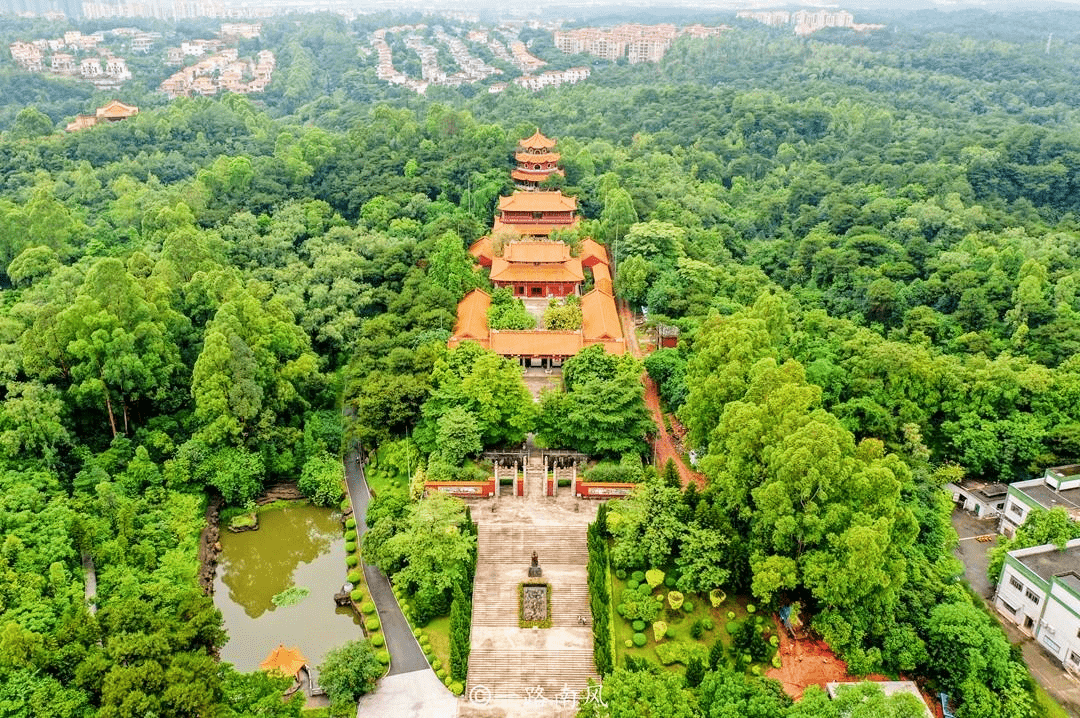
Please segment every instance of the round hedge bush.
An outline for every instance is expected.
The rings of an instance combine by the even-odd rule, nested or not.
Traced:
[[[779,643],[779,638],[777,635],[774,635],[770,636],[769,641],[770,645],[774,647],[777,647]]]
[[[617,569],[615,573],[617,578],[620,580],[625,580],[627,576],[627,571],[626,573],[625,569]]]
[[[347,496],[345,499],[343,499],[340,505],[340,510],[345,511],[349,510],[351,505]]]
[[[444,685],[449,688],[449,687],[453,681],[451,676],[447,675],[443,680]]]
[[[705,630],[710,631],[714,629],[715,625],[713,619],[707,617],[707,618],[703,619],[702,624]]]
[[[664,581],[664,586],[670,589],[675,588],[677,581],[674,576],[667,576]]]
[[[640,584],[641,582],[645,581],[645,573],[639,570],[635,571],[631,574],[632,579],[636,581]]]
[[[676,631],[674,626],[668,626],[665,632],[665,638],[670,639],[674,639],[676,636]]]
[[[632,622],[632,627],[635,632],[643,632],[646,626],[645,622],[641,620],[636,620]]]
[[[454,695],[461,696],[464,691],[464,685],[460,682],[452,682],[450,686],[450,690]]]
[[[351,600],[358,603],[363,600],[364,596],[362,589],[357,588],[350,592],[350,596]]]
[[[683,611],[687,613],[692,613],[694,609],[694,604],[690,601],[685,601],[682,606]]]
[[[349,568],[353,568],[357,567],[359,561],[357,556],[353,553],[349,553],[346,557],[345,561]]]
[[[372,616],[366,620],[365,625],[366,629],[373,632],[378,631],[381,625],[377,617]]]
[[[641,632],[636,632],[633,636],[631,640],[635,646],[640,647],[645,646],[647,642],[647,638],[645,634]]]
[[[346,541],[357,541],[357,533],[355,529],[348,529],[345,534],[344,537]]]
[[[632,589],[637,589],[641,583],[637,580],[632,578],[627,581],[627,588]]]
[[[371,645],[379,649],[385,645],[385,639],[381,633],[373,635],[370,639]]]
[[[616,612],[621,616],[625,616],[626,610],[626,605],[621,603],[616,606]]]
[[[431,664],[433,669],[433,670],[438,671],[441,667],[442,669],[442,664],[441,660],[437,659],[434,659]]]
[[[738,627],[738,623],[734,621],[729,621],[725,627],[727,633],[732,634],[736,631]]]
[[[756,606],[753,604],[747,604],[746,609],[749,614],[754,614],[756,611]]]
[[[437,677],[441,680],[445,679],[447,675],[447,671],[441,669],[436,671],[436,673]]]
[[[727,614],[727,618],[730,620],[734,620],[736,615],[734,611],[730,611]]]
[[[777,654],[773,656],[771,663],[774,668],[778,669],[782,667],[782,661],[780,656],[781,655]]]
[[[423,634],[418,637],[419,644],[423,647],[427,647],[429,644],[429,637],[425,634]]]
[[[644,597],[651,594],[653,589],[646,583],[644,583],[639,586],[637,590],[640,595]]]
[[[347,576],[347,581],[355,585],[360,583],[362,576],[361,572],[359,570],[355,570],[349,572]]]
[[[412,632],[414,636],[414,637],[419,638],[422,634],[422,629],[418,628],[414,628]]]
[[[345,525],[347,529],[355,529],[356,525],[356,521],[352,516],[346,520]]]
[[[627,639],[624,641],[624,645],[628,648],[632,647],[633,646],[633,642],[631,639]]]
[[[345,549],[348,554],[355,553],[357,545],[355,541],[346,541],[345,545]]]
[[[384,649],[376,652],[376,659],[383,665],[389,665],[390,661],[390,656],[389,652]]]
[[[375,606],[373,602],[369,601],[364,601],[360,606],[360,610],[362,614],[369,615],[375,613]]]
[[[762,671],[761,670],[761,666],[755,664],[751,666],[751,670],[752,674],[756,676],[760,676]]]

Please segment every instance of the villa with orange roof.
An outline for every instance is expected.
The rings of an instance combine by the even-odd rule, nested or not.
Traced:
[[[508,288],[516,298],[532,302],[535,307],[550,299],[579,296],[583,322],[577,330],[491,330],[486,317],[493,301],[488,293],[479,289],[471,291],[459,302],[456,323],[448,344],[452,349],[465,341],[473,341],[502,356],[516,358],[527,366],[555,367],[587,346],[602,344],[609,353],[622,354],[625,348],[621,325],[614,301],[610,260],[606,247],[589,238],[582,240],[575,251],[569,244],[548,238],[554,229],[574,227],[578,223],[576,199],[555,191],[538,191],[539,180],[528,189],[516,191],[509,197],[500,198],[492,236],[482,237],[468,248],[481,268],[488,268],[490,281],[496,289]],[[518,145],[549,150],[556,144],[538,132]],[[582,296],[582,289],[591,276],[594,288]],[[562,172],[552,164],[536,172]],[[521,164],[519,151],[515,156]]]

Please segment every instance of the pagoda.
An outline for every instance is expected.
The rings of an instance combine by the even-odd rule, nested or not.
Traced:
[[[562,155],[552,151],[556,144],[555,140],[546,137],[538,130],[530,137],[519,141],[515,157],[517,168],[511,172],[511,177],[515,182],[516,187],[521,190],[534,191],[552,174],[566,175],[557,165]]]

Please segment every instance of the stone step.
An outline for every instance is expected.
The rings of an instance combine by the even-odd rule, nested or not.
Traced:
[[[532,651],[510,654],[490,649],[478,649],[470,652],[469,669],[467,684],[470,690],[476,686],[485,686],[495,697],[519,697],[536,696],[539,690],[545,698],[553,699],[565,690],[575,693],[585,689],[589,679],[599,680],[594,668],[591,650],[556,650]]]

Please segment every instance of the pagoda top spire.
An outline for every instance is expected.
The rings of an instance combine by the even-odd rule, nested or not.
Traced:
[[[555,147],[556,141],[545,136],[537,128],[534,134],[528,138],[519,141],[519,146],[526,149],[543,150],[549,150]]]

